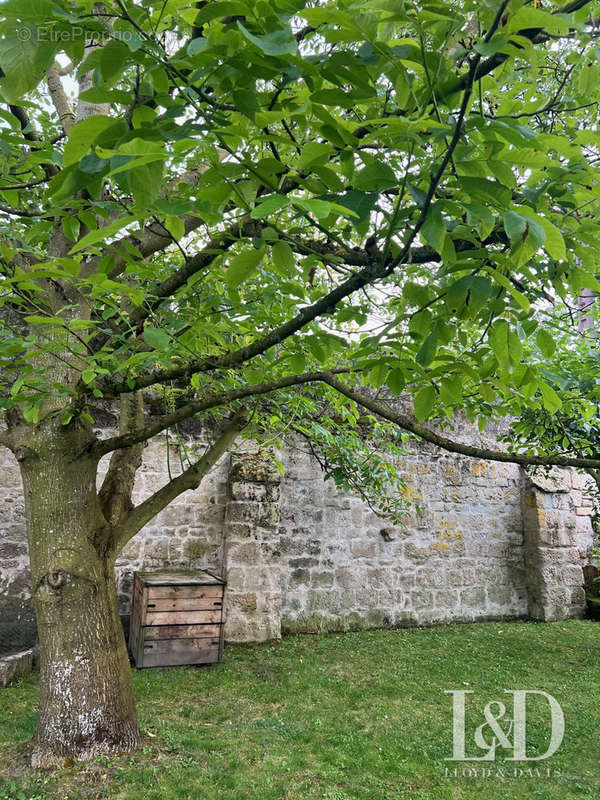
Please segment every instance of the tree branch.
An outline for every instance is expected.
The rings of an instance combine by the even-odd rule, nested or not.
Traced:
[[[0,202],[0,212],[15,216],[30,218],[34,218],[47,216],[44,212],[40,212],[26,209],[17,209],[6,205]],[[0,190],[4,190],[4,187],[0,187]]]
[[[59,63],[55,62],[47,72],[47,83],[50,96],[60,121],[62,127],[67,136],[75,121],[75,115],[72,109],[64,89],[61,79],[61,69]]]
[[[13,105],[9,105],[10,112],[16,117],[19,122],[23,136],[27,141],[38,143],[42,143],[39,135],[33,126],[26,112],[21,106]],[[48,180],[58,173],[58,167],[53,164],[46,164],[40,164]]]
[[[285,377],[274,381],[244,386],[225,392],[206,395],[202,400],[190,401],[172,413],[163,416],[150,425],[136,429],[124,434],[95,442],[92,448],[94,455],[99,458],[112,451],[122,448],[127,448],[139,442],[146,441],[166,429],[173,426],[194,415],[242,399],[271,393],[284,388],[325,380],[325,375],[338,374],[350,372],[350,368],[341,368],[326,372],[312,372],[299,375]]]
[[[35,180],[29,182],[12,184],[6,185],[0,185],[0,191],[5,192],[5,191],[16,190],[28,189],[48,182],[48,178],[43,178]]]
[[[380,417],[389,421],[401,428],[445,450],[479,459],[534,466],[550,466],[571,467],[587,469],[600,469],[600,459],[588,458],[574,458],[563,456],[533,456],[506,452],[480,447],[473,446],[454,441],[435,432],[417,422],[409,416],[400,412],[394,411],[385,405],[354,389],[349,388],[332,374],[325,374],[323,381],[349,399]]]
[[[131,498],[137,471],[142,462],[143,444],[134,443],[130,446],[113,452],[107,472],[98,496],[105,519],[113,526],[118,524],[133,508]],[[141,429],[143,425],[143,400],[141,391],[130,395],[122,395],[120,399],[120,413],[119,422],[121,435],[126,435],[135,430]]]
[[[111,547],[113,552],[116,556],[125,545],[140,529],[178,496],[187,490],[196,489],[203,478],[220,458],[227,452],[247,422],[246,411],[242,409],[236,413],[222,434],[197,462],[152,495],[146,500],[132,510],[128,517],[113,529]]]

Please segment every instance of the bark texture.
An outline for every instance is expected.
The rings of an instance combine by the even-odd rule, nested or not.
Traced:
[[[140,742],[134,701],[132,679],[124,637],[119,617],[114,579],[114,557],[107,545],[107,524],[96,493],[96,458],[88,452],[93,437],[84,422],[62,427],[59,420],[48,418],[33,430],[13,432],[14,452],[19,461],[24,485],[34,604],[37,616],[40,644],[41,695],[38,723],[33,744],[32,765],[41,769],[58,764],[71,757],[87,760],[103,753],[133,750]]]

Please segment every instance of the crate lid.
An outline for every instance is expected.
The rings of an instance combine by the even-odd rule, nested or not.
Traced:
[[[147,585],[225,585],[226,581],[220,577],[207,570],[163,570],[155,572],[138,572],[134,574]]]

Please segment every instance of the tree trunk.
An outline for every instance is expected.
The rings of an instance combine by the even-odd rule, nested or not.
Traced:
[[[32,590],[40,641],[40,705],[38,723],[33,743],[32,764],[39,769],[61,763],[68,757],[88,759],[103,753],[133,750],[139,743],[131,674],[124,637],[119,618],[114,573],[114,555],[110,552],[107,522],[102,514],[96,491],[96,460],[85,453],[92,434],[80,423],[63,426],[51,419],[30,430],[15,449],[23,478],[32,578]]]

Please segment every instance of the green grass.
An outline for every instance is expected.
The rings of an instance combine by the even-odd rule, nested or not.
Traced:
[[[135,672],[140,722],[147,746],[135,756],[108,758],[47,773],[36,773],[24,767],[23,745],[34,732],[38,676],[32,676],[0,693],[0,798],[147,800],[399,800],[404,797],[419,800],[596,798],[600,796],[600,760],[597,749],[600,730],[600,627],[595,622],[571,621],[551,624],[501,623],[311,636],[292,636],[265,646],[226,646],[224,664],[210,668],[181,668]],[[543,689],[556,697],[565,712],[566,730],[563,746],[551,760],[519,766],[539,770],[543,776],[472,778],[445,778],[452,749],[452,699],[443,690],[457,688],[474,689],[477,699],[472,702],[466,733],[471,742],[486,702],[503,697],[503,689]],[[544,752],[549,732],[545,703],[533,699],[528,720],[528,752]],[[516,769],[500,752],[495,766]]]

